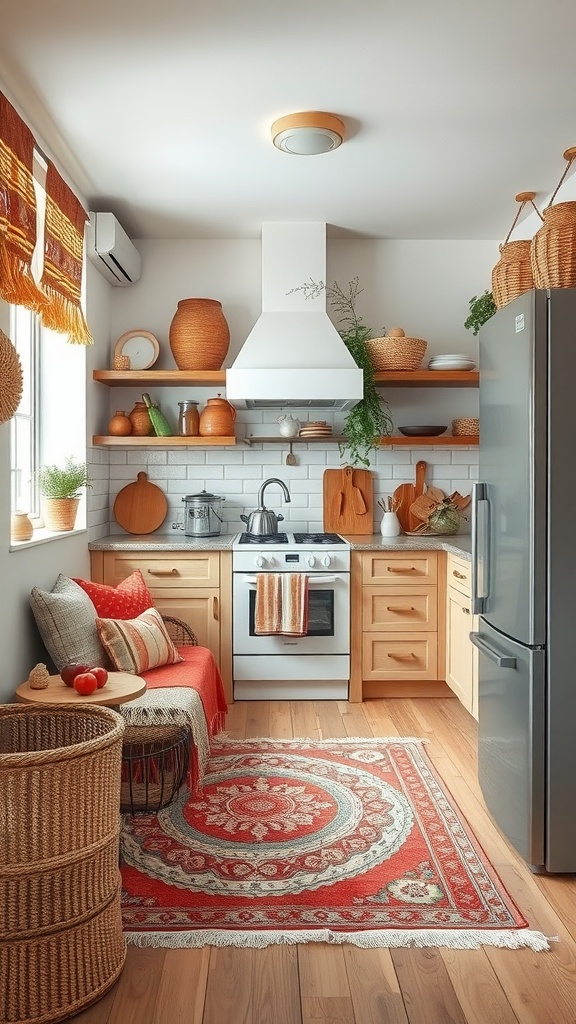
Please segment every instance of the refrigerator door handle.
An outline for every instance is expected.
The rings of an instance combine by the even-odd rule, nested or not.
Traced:
[[[471,632],[469,635],[470,640],[475,647],[499,667],[504,668],[516,668],[516,658],[512,656],[503,655],[488,644],[479,633]]]
[[[489,504],[486,484],[480,482],[473,484],[472,497],[472,511],[471,534],[472,543],[471,554],[471,580],[472,614],[481,614],[486,611],[488,592],[487,580],[489,579],[488,564],[489,540]],[[481,506],[484,506],[485,516],[481,518]]]

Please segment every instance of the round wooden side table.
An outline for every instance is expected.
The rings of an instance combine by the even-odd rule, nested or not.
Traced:
[[[89,695],[84,696],[77,693],[75,689],[66,685],[59,675],[50,675],[48,687],[43,689],[32,689],[28,681],[21,683],[16,690],[16,702],[51,704],[63,704],[80,707],[89,704],[95,704],[107,706],[116,706],[132,700],[142,695],[146,689],[146,681],[138,676],[123,672],[109,672],[106,685],[102,688]]]

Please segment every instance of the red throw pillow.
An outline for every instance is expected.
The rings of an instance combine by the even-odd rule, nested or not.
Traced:
[[[77,578],[73,579],[89,596],[95,608],[98,617],[120,619],[125,620],[135,618],[143,612],[155,605],[140,570],[135,570],[132,574],[115,586],[101,584]]]

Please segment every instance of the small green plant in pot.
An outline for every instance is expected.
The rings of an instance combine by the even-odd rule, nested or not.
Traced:
[[[38,475],[40,490],[44,498],[43,508],[45,522],[48,529],[57,532],[65,532],[74,529],[80,496],[79,492],[84,487],[90,486],[86,464],[77,462],[72,457],[68,457],[62,467],[54,464],[41,466]]]
[[[497,308],[492,293],[486,289],[483,294],[479,296],[473,296],[469,301],[469,315],[464,323],[465,329],[471,329],[475,337],[481,328],[494,314]]]
[[[352,466],[370,466],[370,454],[378,449],[380,437],[392,435],[393,422],[389,406],[377,389],[374,374],[374,369],[365,344],[373,335],[372,330],[364,324],[356,309],[356,300],[362,290],[357,276],[349,284],[347,293],[335,282],[331,285],[311,280],[294,291],[304,291],[305,297],[313,297],[324,291],[337,316],[339,325],[338,332],[357,364],[363,370],[363,398],[347,413],[342,430],[345,441],[340,444],[340,455]]]

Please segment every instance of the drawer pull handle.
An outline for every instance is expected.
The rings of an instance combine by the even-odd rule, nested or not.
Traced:
[[[391,612],[404,613],[409,613],[414,611],[416,609],[412,606],[407,607],[397,606],[387,606],[387,611]]]
[[[466,574],[460,573],[458,570],[454,569],[453,572],[453,576],[454,576],[459,579],[465,580],[468,578]]]
[[[148,573],[153,576],[162,577],[176,576],[179,574],[177,568],[173,568],[168,570],[157,570],[147,569]]]
[[[470,615],[470,609],[467,607],[462,607],[462,612],[467,615]]]
[[[213,599],[213,617],[215,621],[218,621],[219,614],[219,610],[218,597],[214,596]]]
[[[408,567],[399,567],[387,566],[387,572],[398,573],[415,572],[416,568],[414,566]]]
[[[415,659],[416,655],[411,652],[407,654],[396,653],[392,653],[388,652],[387,657],[397,660],[408,660]]]

